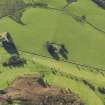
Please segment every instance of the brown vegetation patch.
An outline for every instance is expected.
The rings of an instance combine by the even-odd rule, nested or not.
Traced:
[[[7,102],[12,104],[14,101],[18,100],[22,102],[23,103],[18,105],[83,105],[83,104],[78,96],[72,92],[71,91],[70,89],[61,89],[57,87],[51,86],[50,86],[43,81],[43,78],[39,77],[41,76],[28,75],[24,75],[26,76],[16,78],[12,83],[10,87],[6,89],[5,90],[5,94],[2,95],[2,98],[6,100]]]

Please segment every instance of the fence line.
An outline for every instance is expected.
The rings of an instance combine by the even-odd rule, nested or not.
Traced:
[[[63,62],[72,63],[70,64],[75,64],[75,65],[87,68],[91,68],[97,70],[105,71],[105,69],[92,66],[84,64],[82,64],[72,61],[68,61],[62,60]],[[26,51],[19,49],[19,51],[33,55],[35,55],[48,58],[53,59],[50,57],[38,54],[32,52]],[[91,23],[92,22],[86,21],[87,25],[88,24],[96,30],[104,33],[105,35],[105,31],[104,31]],[[64,10],[63,9],[59,9],[50,7],[44,9],[50,9],[64,12]],[[25,8],[22,8],[14,12],[15,13],[19,11],[23,10],[28,7],[23,7]],[[8,16],[10,15],[6,15],[2,17]],[[71,15],[71,14],[70,13],[70,15]],[[75,16],[76,16],[76,15],[75,14]]]
[[[82,64],[71,60],[71,61],[64,60],[60,60],[63,62],[73,64],[77,66],[80,66],[86,68],[90,69],[88,68],[96,70],[100,70],[104,72],[105,72],[105,69],[98,67],[93,66],[85,64]],[[34,55],[42,57],[47,58],[54,60],[53,58],[39,54],[32,52],[19,49],[19,51],[27,54]]]

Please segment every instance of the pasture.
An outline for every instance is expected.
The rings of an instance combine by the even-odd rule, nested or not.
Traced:
[[[28,7],[26,8],[21,19],[25,25],[18,24],[13,20],[10,17],[6,16],[0,19],[0,32],[10,32],[16,45],[20,52],[20,55],[27,60],[27,64],[23,67],[10,68],[6,68],[0,65],[0,88],[6,88],[17,76],[27,74],[40,74],[44,75],[44,80],[51,84],[65,88],[70,88],[74,92],[79,95],[86,105],[105,105],[105,94],[100,92],[98,89],[100,87],[105,87],[105,48],[104,50],[105,42],[105,23],[104,25],[105,17],[105,10],[100,7],[90,0],[78,0],[77,2],[70,4],[67,8],[63,8],[66,4],[66,0],[33,0],[36,2],[47,3],[50,8],[44,8],[36,7],[38,8]],[[50,41],[59,44],[64,44],[69,52],[69,57],[68,61],[64,62],[62,58],[60,61],[53,60],[45,47],[46,41]],[[2,47],[0,49],[0,63],[7,59],[10,55],[6,53]],[[81,16],[86,16],[86,20],[83,22],[80,21]],[[27,4],[33,1],[29,0],[24,0]],[[83,66],[84,65],[89,65],[89,67]],[[25,53],[25,52],[29,52],[31,54]],[[83,64],[82,66],[77,64]]]

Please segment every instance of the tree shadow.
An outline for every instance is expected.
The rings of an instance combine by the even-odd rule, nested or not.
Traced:
[[[68,53],[69,53],[67,49],[66,49],[64,45],[61,45],[61,48],[59,50],[60,55],[65,59],[68,60]]]
[[[25,59],[21,58],[18,56],[11,56],[8,61],[4,62],[2,65],[5,67],[11,67],[9,68],[14,67],[25,67],[23,66],[27,63]]]
[[[53,58],[57,60],[61,59],[60,58],[56,51],[57,50],[53,45],[48,42],[47,42],[46,46],[48,51]]]

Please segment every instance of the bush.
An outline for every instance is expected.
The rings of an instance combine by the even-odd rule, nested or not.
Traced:
[[[66,0],[67,3],[77,2],[77,0]]]
[[[101,7],[105,9],[105,0],[91,0],[100,6]]]
[[[105,94],[105,87],[98,87],[99,92],[103,94]]]
[[[94,91],[95,91],[95,86],[90,83],[86,80],[83,80],[83,83],[88,86],[88,87]]]

